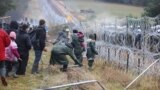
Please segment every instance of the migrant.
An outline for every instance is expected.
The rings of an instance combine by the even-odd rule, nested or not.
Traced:
[[[26,69],[28,63],[29,55],[29,51],[31,48],[31,41],[29,36],[27,32],[28,25],[24,24],[23,24],[21,29],[18,31],[17,35],[17,39],[16,40],[18,48],[18,52],[20,53],[20,57],[22,60],[23,61],[19,61],[19,67],[17,71],[17,74],[20,75],[25,75]]]
[[[46,51],[45,45],[47,45],[45,43],[46,39],[46,35],[45,24],[45,20],[41,19],[39,22],[39,25],[36,30],[36,38],[34,44],[33,42],[33,47],[35,54],[35,59],[33,64],[31,73],[34,74],[39,73],[39,69],[38,71],[39,67],[39,62],[40,62],[43,51],[43,50]]]
[[[8,85],[6,79],[6,72],[5,63],[6,59],[5,54],[5,48],[9,46],[11,41],[9,36],[8,36],[7,32],[6,32],[2,29],[2,25],[0,22],[0,48],[1,46],[0,51],[0,74],[1,80],[3,85],[6,86]]]
[[[96,49],[95,39],[96,41],[95,36],[94,34],[90,34],[89,37],[89,39],[87,41],[87,53],[86,54],[88,62],[89,70],[92,70],[94,62],[95,56],[96,55],[98,55],[98,53]]]
[[[18,76],[16,73],[18,69],[19,64],[18,60],[21,60],[20,57],[18,50],[18,47],[15,41],[16,39],[16,33],[12,31],[9,36],[10,36],[11,40],[11,41],[10,45],[6,48],[6,64],[7,72],[7,76],[14,76],[12,77],[17,78]]]

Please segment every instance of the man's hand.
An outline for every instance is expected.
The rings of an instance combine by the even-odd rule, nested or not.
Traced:
[[[20,58],[17,59],[20,61],[22,61],[22,59]]]

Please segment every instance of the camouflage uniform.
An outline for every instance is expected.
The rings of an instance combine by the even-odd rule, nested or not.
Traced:
[[[53,44],[60,43],[58,42],[63,43],[67,43],[69,40],[67,36],[67,34],[65,30],[64,30],[60,32],[59,33],[58,38],[56,40]]]
[[[65,43],[60,43],[62,44],[57,44],[53,46],[53,48],[51,52],[50,64],[52,65],[57,64],[63,65],[63,71],[66,71],[68,66],[68,62],[69,63],[67,58],[66,55],[69,55],[74,61],[74,62],[78,63],[79,66],[81,66],[81,62],[80,64],[74,54],[73,50],[73,46],[71,44]]]
[[[77,35],[78,34],[73,34],[72,37],[72,43],[74,47],[74,52],[79,62],[82,63],[83,59],[83,55],[82,54],[84,50],[84,49],[81,45],[80,41],[84,41],[84,39],[82,39],[80,40]],[[75,64],[77,64],[76,62]]]

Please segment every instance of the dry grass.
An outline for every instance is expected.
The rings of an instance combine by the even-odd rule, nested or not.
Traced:
[[[81,8],[82,10],[85,9],[83,10],[87,9],[91,9],[95,11],[96,12],[96,16],[100,18],[107,18],[105,17],[110,18],[116,16],[120,17],[124,17],[130,15],[137,16],[135,17],[140,17],[144,10],[143,11],[143,7],[139,7],[127,5],[121,4],[109,3],[103,2],[96,0],[98,1],[90,0],[67,0],[69,1],[65,1],[65,4],[69,7],[77,11],[78,12],[80,12]]]
[[[89,71],[87,65],[87,60],[84,60],[84,67],[81,68],[77,67],[73,68],[69,68],[67,72],[65,73],[60,72],[59,68],[61,67],[59,66],[50,66],[49,68],[48,64],[50,56],[50,51],[48,47],[48,49],[49,51],[44,53],[42,61],[40,65],[41,74],[34,75],[30,74],[32,65],[33,64],[34,54],[32,50],[30,56],[29,64],[27,68],[27,74],[24,76],[20,76],[18,79],[8,78],[9,86],[7,87],[2,87],[4,86],[0,85],[0,90],[33,90],[39,88],[44,88],[53,86],[58,85],[65,84],[73,82],[77,82],[83,80],[90,80],[95,79],[99,81],[104,86],[109,90],[123,90],[124,88],[135,76],[134,76],[130,73],[126,73],[122,70],[118,68],[113,65],[106,63],[105,63],[102,61],[96,61],[94,66],[94,70],[93,71]],[[160,78],[157,77],[155,78],[147,76],[142,78],[131,87],[130,88],[129,90],[159,90],[160,86]],[[77,86],[64,88],[59,90],[101,90],[101,88],[95,83],[93,84],[79,85]],[[72,60],[70,64],[73,64]],[[50,47],[51,47],[51,45],[47,46]]]
[[[44,51],[42,60],[40,64],[40,69],[41,73],[36,75],[34,75],[30,74],[33,63],[34,58],[34,54],[33,50],[30,51],[30,55],[29,62],[27,69],[27,72],[25,76],[20,76],[19,78],[15,79],[10,77],[8,78],[7,79],[9,83],[9,86],[7,87],[3,87],[0,83],[0,90],[34,90],[40,88],[45,88],[58,85],[66,84],[74,82],[78,82],[84,80],[91,80],[95,79],[99,81],[107,90],[123,90],[126,85],[130,82],[137,76],[133,75],[132,76],[132,72],[124,73],[126,72],[122,69],[118,67],[113,63],[106,63],[102,60],[100,60],[96,59],[94,66],[93,71],[90,71],[88,70],[87,61],[88,60],[84,59],[84,66],[80,68],[79,67],[69,68],[67,72],[66,73],[60,72],[59,68],[62,67],[57,65],[55,66],[49,66],[48,64],[50,57],[50,53],[52,46],[51,44],[47,44],[48,46],[48,52],[45,52]],[[128,89],[131,90],[159,90],[160,88],[160,77],[154,76],[146,76],[141,78]],[[98,84],[94,83],[90,83],[92,84],[78,85],[73,87],[69,87],[61,89],[58,90],[101,90],[101,89]],[[70,61],[70,65],[73,64],[73,61]]]

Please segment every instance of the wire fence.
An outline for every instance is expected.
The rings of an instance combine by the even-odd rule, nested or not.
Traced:
[[[134,19],[136,18],[132,18],[126,17],[128,18],[118,19],[114,21],[116,22],[112,23],[105,23],[105,21],[101,22],[102,23],[96,22],[92,23],[88,22],[82,22],[82,27],[84,28],[84,32],[87,38],[90,33],[96,33],[97,35],[97,44],[96,42],[98,52],[99,52],[98,58],[100,58],[100,60],[104,60],[112,62],[116,62],[119,65],[123,67],[126,71],[131,70],[135,71],[134,72],[139,74],[141,72],[159,57],[160,51],[160,18],[158,17],[153,18],[149,17],[145,17]],[[148,73],[149,74],[154,74],[158,75],[160,71],[159,70],[160,66],[158,62]]]

